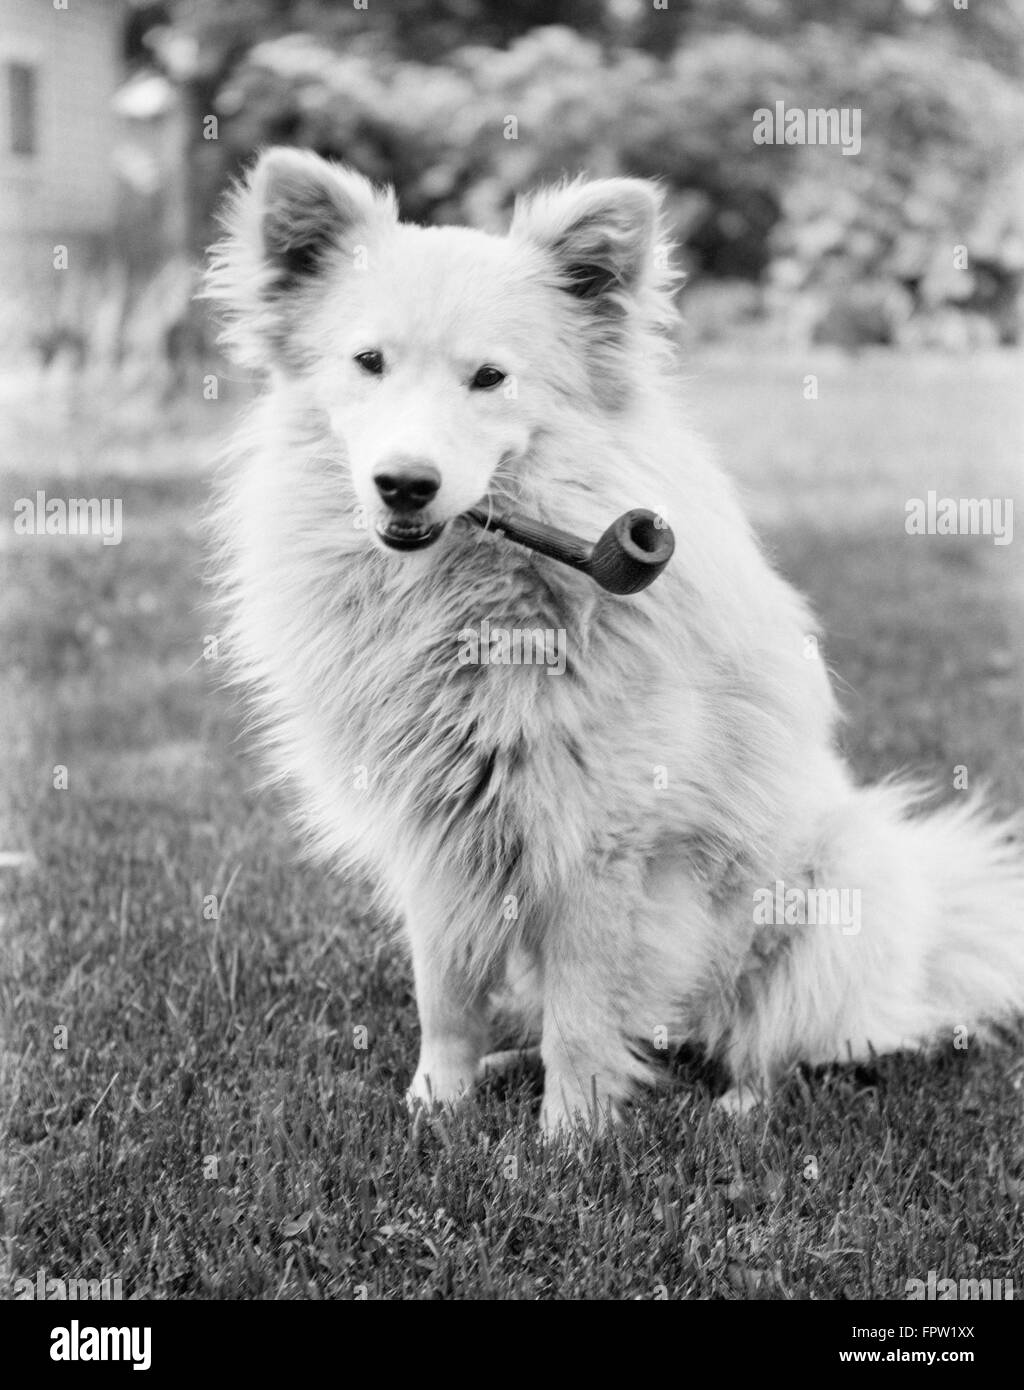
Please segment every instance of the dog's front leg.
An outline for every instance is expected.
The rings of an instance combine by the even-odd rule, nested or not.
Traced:
[[[628,1047],[628,1010],[635,991],[634,976],[638,966],[630,916],[636,908],[637,885],[625,864],[616,871],[590,874],[566,899],[556,920],[549,925],[543,944],[543,1017],[541,1054],[546,1074],[540,1126],[547,1135],[582,1122],[598,1127],[618,1114],[618,1103],[632,1090],[632,1083],[642,1070]]]
[[[408,1102],[434,1104],[456,1101],[473,1087],[480,1062],[488,1048],[489,1034],[484,1000],[452,963],[449,952],[443,949],[430,914],[420,907],[406,913],[406,928],[410,944],[421,1035],[419,1063],[406,1097]]]

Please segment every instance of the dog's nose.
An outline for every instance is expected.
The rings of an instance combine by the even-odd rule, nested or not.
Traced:
[[[386,470],[375,474],[373,480],[383,501],[396,512],[407,513],[423,509],[434,497],[441,486],[441,476],[438,470],[430,464],[410,463],[390,467]]]

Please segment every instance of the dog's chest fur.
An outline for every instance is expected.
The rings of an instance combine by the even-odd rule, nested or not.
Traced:
[[[598,599],[589,581],[573,574],[552,577],[503,541],[461,544],[420,584],[391,585],[381,567],[367,571],[366,557],[352,557],[351,575],[320,601],[314,638],[288,672],[296,738],[315,730],[322,774],[335,781],[329,796],[344,804],[354,850],[381,871],[394,873],[415,860],[503,898],[516,882],[535,895],[614,846],[627,830],[634,839],[644,821],[644,794],[651,784],[648,736],[641,728],[643,670],[628,638],[638,610]],[[479,633],[485,620],[493,631],[544,632],[564,647],[565,669],[558,673],[549,665],[467,660],[467,633]],[[331,652],[332,667],[313,669],[308,652]]]

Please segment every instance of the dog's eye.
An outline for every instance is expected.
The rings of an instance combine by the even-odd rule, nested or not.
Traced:
[[[471,388],[485,390],[495,387],[505,380],[505,374],[491,366],[482,366],[475,374],[470,383]]]
[[[370,375],[379,375],[383,374],[384,362],[383,356],[379,351],[371,350],[357,354],[354,360]]]

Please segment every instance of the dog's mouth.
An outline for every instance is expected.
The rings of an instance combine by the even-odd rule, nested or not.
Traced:
[[[399,551],[413,551],[427,548],[439,538],[445,526],[444,521],[431,525],[419,520],[393,517],[385,521],[378,522],[375,528],[377,536],[388,548]]]

